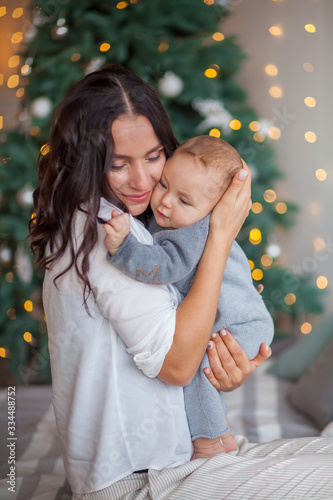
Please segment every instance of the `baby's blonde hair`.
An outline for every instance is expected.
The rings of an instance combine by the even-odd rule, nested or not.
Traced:
[[[212,171],[216,174],[216,178],[221,190],[221,195],[225,192],[236,172],[243,167],[241,158],[238,152],[230,144],[223,140],[212,136],[204,135],[194,137],[186,141],[179,146],[174,153],[173,156],[182,154],[187,156],[193,158],[197,165]]]

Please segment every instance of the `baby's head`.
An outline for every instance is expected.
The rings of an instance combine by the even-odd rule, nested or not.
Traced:
[[[199,136],[188,140],[178,147],[174,153],[166,162],[161,178],[154,191],[151,200],[151,207],[158,224],[162,227],[174,229],[190,225],[200,220],[210,213],[228,187],[234,175],[242,166],[241,157],[231,145],[221,139],[210,136]]]

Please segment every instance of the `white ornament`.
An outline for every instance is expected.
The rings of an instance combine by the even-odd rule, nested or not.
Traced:
[[[24,283],[28,283],[32,281],[33,271],[31,261],[29,257],[25,254],[23,245],[19,245],[15,255],[16,269],[19,277]]]
[[[107,59],[103,56],[92,59],[91,61],[90,61],[85,70],[85,74],[88,74],[93,72],[96,71],[102,67],[106,60]]]
[[[177,96],[183,91],[184,85],[182,79],[171,71],[168,71],[160,80],[158,84],[158,89],[160,93],[164,96],[169,98],[173,98]]]
[[[10,249],[11,248],[6,247],[2,247],[0,251],[0,259],[2,262],[6,264],[10,263],[12,257],[12,253]]]
[[[266,248],[266,253],[270,255],[272,258],[276,258],[280,256],[281,252],[281,249],[279,245],[275,244],[269,244]]]
[[[31,185],[29,184],[20,189],[17,193],[16,196],[17,201],[22,208],[26,208],[34,206],[33,205],[33,190]]]
[[[233,117],[224,107],[220,101],[209,99],[203,99],[197,98],[192,102],[192,107],[200,113],[205,119],[203,122],[201,122],[197,128],[198,133],[203,132],[209,128],[214,127],[220,127],[226,135],[231,132],[229,124]]]
[[[49,116],[52,110],[53,105],[50,99],[46,97],[39,97],[32,102],[31,107],[31,111],[34,117],[41,118],[45,118]]]

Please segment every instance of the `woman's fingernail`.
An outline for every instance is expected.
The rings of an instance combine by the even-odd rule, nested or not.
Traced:
[[[206,368],[203,369],[205,370],[203,370],[206,375],[209,375],[210,374],[210,370],[207,366]]]
[[[217,333],[213,332],[211,335],[212,338],[216,338],[217,337]]]
[[[220,332],[222,336],[225,336],[227,333],[225,329],[222,329]]]
[[[214,343],[211,341],[209,341],[208,344],[208,349],[213,349]]]
[[[248,172],[247,170],[243,168],[244,169],[239,170],[237,174],[238,178],[242,180],[243,180],[248,176]]]
[[[265,344],[265,352],[267,353],[269,348],[267,344]]]

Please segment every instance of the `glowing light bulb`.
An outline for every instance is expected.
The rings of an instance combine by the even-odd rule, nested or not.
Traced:
[[[278,73],[278,69],[276,65],[272,64],[267,64],[264,69],[266,74],[270,76],[276,76]]]
[[[100,52],[107,52],[110,48],[111,47],[109,43],[102,43],[100,46]]]
[[[327,177],[327,174],[326,170],[322,169],[317,169],[315,173],[317,179],[321,181],[325,181]]]
[[[308,334],[310,333],[312,329],[312,325],[310,323],[306,322],[301,325],[300,330],[303,334]]]
[[[252,228],[249,234],[249,241],[254,245],[255,245],[259,244],[262,240],[262,235],[260,230],[256,228]]]
[[[120,1],[122,2],[119,2],[116,6],[117,9],[121,10],[127,7],[128,5],[129,4],[125,1]]]
[[[309,96],[304,99],[304,101],[305,105],[309,107],[315,107],[316,105],[316,99],[312,97]]]
[[[207,68],[209,69],[206,69],[205,73],[204,73],[207,78],[214,78],[216,77],[218,73],[217,73],[216,69],[212,68]]]
[[[210,136],[211,136],[215,137],[220,138],[221,134],[220,130],[216,129],[218,128],[214,128],[210,130],[209,135]]]
[[[304,135],[306,141],[310,143],[315,143],[317,141],[317,137],[315,133],[312,131],[307,131]]]
[[[23,336],[24,340],[29,343],[31,342],[33,337],[32,336],[30,332],[25,332]]]
[[[31,300],[26,300],[24,304],[24,308],[27,312],[31,312],[33,309],[33,304]]]

